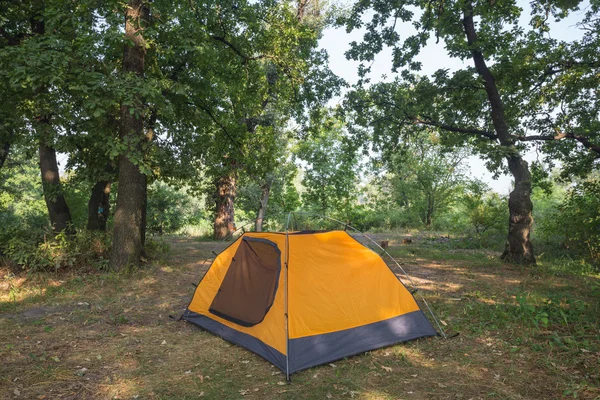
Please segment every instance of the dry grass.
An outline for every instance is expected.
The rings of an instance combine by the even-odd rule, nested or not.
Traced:
[[[192,282],[196,282],[208,265],[202,263],[214,247],[213,243],[183,238],[170,238],[171,252],[165,261],[128,275],[114,274],[11,276],[4,270],[0,296],[0,398],[13,399],[188,399],[204,398],[215,399],[311,399],[344,398],[367,399],[477,399],[481,398],[542,399],[573,397],[592,399],[600,397],[599,298],[598,277],[561,276],[502,265],[488,252],[429,249],[418,241],[408,246],[392,241],[391,252],[403,263],[433,307],[437,310],[449,331],[460,330],[460,336],[446,341],[436,338],[415,341],[379,350],[295,374],[289,386],[275,367],[254,354],[225,342],[184,322],[173,322],[168,316],[181,313],[193,291]],[[570,302],[563,305],[568,317],[564,324],[551,319],[547,326],[539,321],[547,296],[559,298],[563,293]],[[519,305],[517,298],[527,293],[527,303]],[[88,369],[83,376],[75,374],[83,368]]]

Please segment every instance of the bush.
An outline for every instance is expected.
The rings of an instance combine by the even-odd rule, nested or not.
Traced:
[[[177,189],[163,182],[157,181],[148,187],[147,224],[147,228],[150,233],[163,234],[175,233],[187,225],[192,226],[200,224],[203,219],[206,218],[206,213],[202,208],[203,204],[196,200],[183,189]]]
[[[32,272],[53,271],[70,268],[83,269],[91,268],[98,269],[106,269],[108,265],[108,253],[110,249],[110,237],[104,233],[80,230],[73,235],[61,233],[53,237],[50,232],[44,234],[41,241],[36,237],[26,237],[22,235],[15,235],[2,244],[2,252],[9,263]]]
[[[597,267],[600,266],[600,179],[596,178],[578,184],[570,189],[564,198],[539,224],[539,235],[547,241],[551,241],[584,257]]]

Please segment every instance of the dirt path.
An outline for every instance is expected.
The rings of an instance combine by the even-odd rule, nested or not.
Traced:
[[[482,252],[470,258],[433,260],[407,254],[398,243],[392,243],[391,251],[413,277],[422,292],[439,314],[449,331],[461,330],[460,336],[448,341],[434,338],[397,345],[298,373],[290,386],[273,366],[252,353],[223,341],[184,322],[174,322],[168,317],[182,312],[194,290],[193,286],[208,266],[204,261],[215,247],[214,243],[185,238],[170,238],[171,250],[165,261],[131,275],[107,274],[55,277],[42,282],[21,281],[16,295],[3,292],[0,320],[0,399],[188,399],[197,398],[222,399],[317,399],[340,398],[369,399],[467,399],[490,398],[527,399],[558,398],[575,391],[580,398],[598,397],[599,350],[590,344],[585,350],[548,347],[550,332],[535,330],[541,339],[519,334],[524,328],[509,318],[514,307],[514,293],[521,291],[535,292],[544,287],[560,291],[576,288],[583,294],[581,279],[534,276],[518,269],[500,268],[493,260],[486,264],[478,261],[488,256]]]

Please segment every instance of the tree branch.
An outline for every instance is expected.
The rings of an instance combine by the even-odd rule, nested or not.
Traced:
[[[460,133],[474,135],[479,136],[483,136],[491,140],[497,139],[497,135],[493,132],[487,131],[471,128],[463,128],[445,124],[430,120],[424,120],[419,118],[415,118],[414,121],[417,123],[425,125],[439,128],[443,130]]]
[[[543,84],[544,84],[547,78],[552,76],[569,70],[573,68],[579,67],[583,67],[596,68],[600,67],[600,61],[581,62],[577,61],[569,60],[557,63],[554,65],[549,65],[538,79],[538,81],[533,87],[534,90],[538,88]]]
[[[240,50],[224,37],[220,36],[212,35],[210,37],[214,40],[215,40],[224,44],[228,47],[241,58],[244,60],[244,64],[246,64],[250,61],[253,61],[263,59],[267,57],[266,55],[260,55],[252,57],[246,55],[240,51]]]
[[[597,145],[591,142],[588,137],[583,135],[577,134],[570,132],[561,132],[557,131],[556,135],[545,135],[523,136],[516,137],[517,140],[522,141],[549,141],[560,140],[566,138],[575,140],[582,144],[586,148],[596,153],[595,158],[600,158],[600,145]]]

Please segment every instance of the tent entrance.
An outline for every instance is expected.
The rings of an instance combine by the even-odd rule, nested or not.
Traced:
[[[222,318],[242,326],[249,327],[256,325],[263,321],[274,301],[281,269],[280,250],[274,242],[260,238],[243,237],[241,242],[231,262],[219,289],[210,306],[209,312]]]

